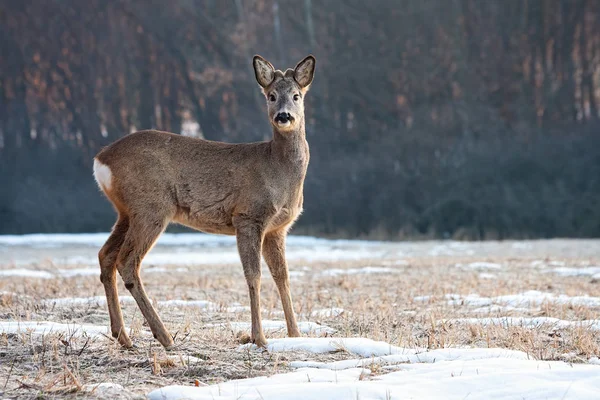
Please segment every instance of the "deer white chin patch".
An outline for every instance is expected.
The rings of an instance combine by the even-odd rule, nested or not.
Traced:
[[[112,173],[109,167],[96,159],[94,159],[93,172],[94,170],[94,176],[97,182],[101,189],[105,191],[111,189],[112,183]]]
[[[289,121],[285,121],[287,122],[278,122],[276,123],[279,128],[289,128],[291,126],[291,122]]]

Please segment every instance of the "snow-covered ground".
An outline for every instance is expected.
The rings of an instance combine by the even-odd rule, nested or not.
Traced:
[[[6,255],[0,264],[12,264],[13,268],[0,270],[0,276],[17,276],[50,279],[57,277],[71,277],[97,273],[97,253],[108,237],[108,232],[95,234],[58,234],[0,235],[0,251]],[[182,234],[165,233],[161,235],[155,247],[145,258],[144,265],[157,268],[156,273],[161,271],[155,266],[174,265],[184,266],[219,264],[235,264],[240,263],[234,236],[209,235],[200,233]],[[370,241],[332,240],[290,235],[287,241],[287,259],[310,262],[367,259],[396,259],[402,255],[401,251],[391,243]],[[23,254],[23,247],[47,254],[43,260]],[[59,264],[80,267],[75,271],[52,268]],[[66,254],[61,249],[75,246],[79,250],[74,254]],[[48,265],[41,271],[31,266],[38,265],[41,261]],[[149,268],[145,268],[144,272],[151,272]]]
[[[0,321],[0,333],[8,334],[11,333],[19,333],[36,335],[65,334],[69,336],[101,336],[110,334],[108,327],[104,325],[82,324],[66,324],[48,321]]]
[[[584,296],[575,296],[559,295],[532,290],[523,293],[490,297],[481,296],[477,294],[473,294],[464,296],[457,294],[447,294],[443,297],[446,301],[448,305],[466,305],[482,307],[483,306],[497,305],[511,307],[539,306],[545,303],[553,303],[569,305],[578,305],[600,307],[600,297]],[[427,295],[414,297],[414,300],[420,302],[427,302],[432,300],[432,296]]]
[[[141,317],[133,299],[126,291],[120,295],[127,328],[139,350],[116,355],[110,339],[106,301],[98,278],[97,253],[109,234],[101,234],[0,236],[0,338],[10,342],[20,360],[32,359],[31,351],[55,338],[78,338],[68,345],[83,358],[89,350],[92,368],[101,369],[115,357],[121,360],[128,370],[103,369],[109,382],[82,382],[81,393],[107,398],[131,389],[126,378],[132,369],[138,382],[151,381],[151,370],[158,377],[142,389],[149,399],[385,399],[600,399],[600,293],[595,282],[600,278],[599,242],[540,241],[472,243],[447,241],[401,243],[321,239],[290,235],[286,251],[302,338],[285,338],[286,325],[273,284],[263,286],[263,327],[269,342],[266,351],[251,344],[239,345],[238,334],[250,331],[247,294],[234,237],[195,234],[164,234],[144,262],[142,271],[152,302],[176,336],[180,349],[167,354],[158,346]],[[252,363],[258,364],[260,377],[233,379],[209,373],[234,363],[234,377],[251,376]],[[508,332],[515,327],[527,331],[522,338],[496,338],[485,335]],[[568,350],[540,357],[540,347],[563,346]],[[182,368],[176,372],[162,375],[151,367],[163,362],[164,368]],[[227,344],[207,356],[202,352],[217,342]],[[19,377],[40,366],[23,364]],[[93,351],[82,344],[93,337]],[[208,375],[207,382],[226,382],[210,385],[200,382]],[[63,371],[64,359],[54,368]],[[198,387],[189,383],[198,378]],[[0,372],[8,372],[5,363]]]
[[[188,399],[192,400],[211,399],[278,400],[321,399],[335,400],[358,399],[477,399],[487,400],[514,399],[597,399],[600,392],[600,367],[593,365],[575,365],[562,362],[543,362],[534,360],[522,352],[499,349],[443,349],[425,352],[399,348],[385,343],[356,338],[318,339],[290,339],[278,339],[269,344],[270,353],[300,349],[315,353],[337,351],[341,348],[351,353],[366,357],[327,364],[306,362],[292,362],[297,371],[264,377],[230,381],[222,384],[200,387],[173,385],[154,390],[148,396],[150,400]],[[379,365],[381,373],[375,374],[366,366]]]

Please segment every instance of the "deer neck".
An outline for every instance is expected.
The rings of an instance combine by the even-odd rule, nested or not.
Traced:
[[[309,153],[308,144],[306,140],[305,127],[304,121],[300,121],[296,130],[281,132],[276,128],[273,129],[272,150],[275,157],[280,161],[286,163],[304,167],[305,170],[308,163]]]

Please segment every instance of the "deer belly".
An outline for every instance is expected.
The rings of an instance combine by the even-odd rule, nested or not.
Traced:
[[[175,216],[174,221],[178,223],[203,232],[208,233],[218,234],[235,235],[235,229],[233,226],[231,216],[224,212],[215,212],[193,213],[189,210],[180,208]]]

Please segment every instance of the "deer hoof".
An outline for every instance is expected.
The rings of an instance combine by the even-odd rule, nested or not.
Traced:
[[[253,342],[257,347],[266,349],[268,344],[266,339],[265,337],[261,335],[261,337],[254,338]]]

